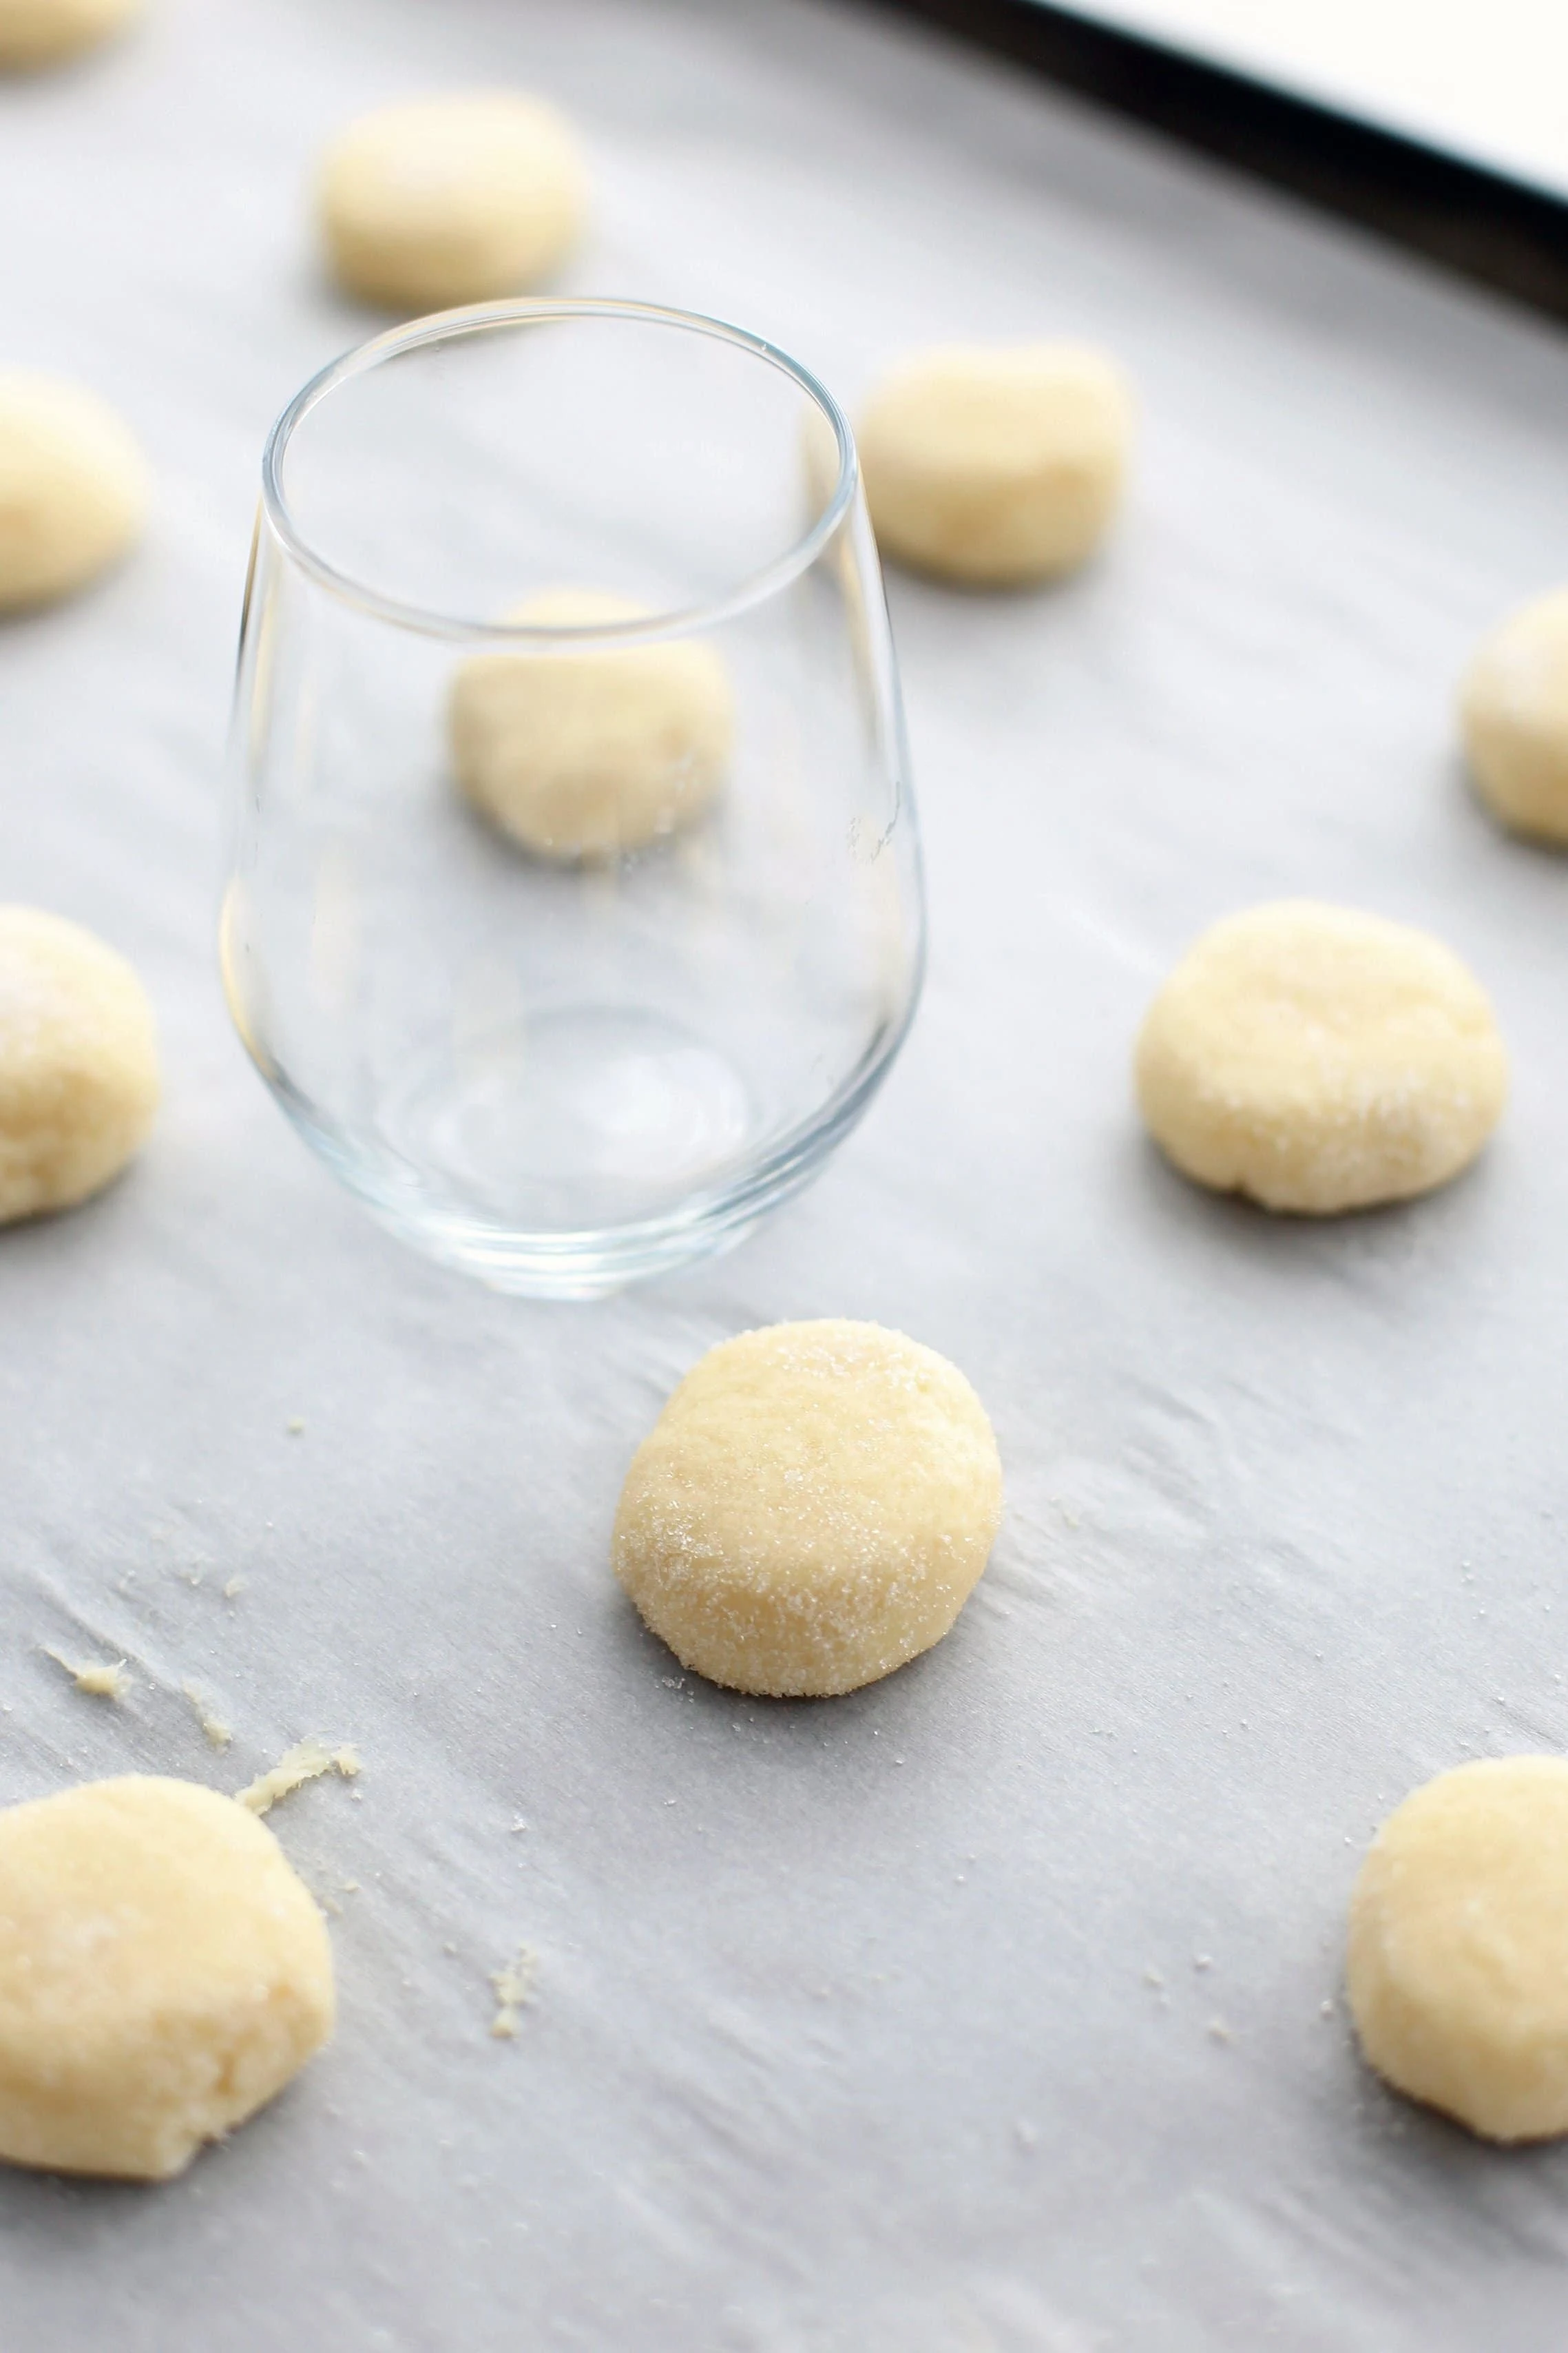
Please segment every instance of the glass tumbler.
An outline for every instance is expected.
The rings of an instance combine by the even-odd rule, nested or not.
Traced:
[[[707,319],[632,303],[531,300],[470,307],[384,334],[315,377],[271,433],[241,630],[221,961],[231,1013],[254,1061],[306,1140],[385,1226],[436,1258],[518,1293],[590,1297],[728,1244],[808,1179],[862,1113],[908,1030],[922,974],[923,917],[919,848],[884,596],[847,423],[810,375],[756,336]]]

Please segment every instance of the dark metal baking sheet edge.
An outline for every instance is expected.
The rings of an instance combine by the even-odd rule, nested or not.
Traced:
[[[1305,198],[1544,312],[1568,322],[1568,205],[1521,183],[1143,37],[1104,26],[1045,0],[862,0],[926,21],[1032,68],[1064,86]]]

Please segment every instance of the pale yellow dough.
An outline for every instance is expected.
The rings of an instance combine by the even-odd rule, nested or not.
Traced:
[[[1132,427],[1132,405],[1121,374],[1107,356],[1078,345],[1041,343],[1009,347],[942,347],[909,358],[888,375],[863,409],[857,434],[869,514],[883,554],[912,568],[974,586],[1014,586],[1058,575],[1081,565],[1100,541],[1121,496]]]
[[[94,396],[69,383],[26,371],[0,370],[0,614],[45,605],[79,590],[125,554],[143,526],[148,499],[147,471],[136,444],[112,410]]]
[[[370,303],[415,314],[521,292],[551,272],[581,234],[586,209],[586,176],[574,134],[553,107],[521,93],[494,90],[436,97],[393,105],[352,122],[331,144],[321,163],[318,191],[319,219],[331,267],[344,289]]]
[[[0,0],[0,70],[26,70],[58,62],[95,45],[119,30],[140,9],[140,0]]]
[[[733,696],[725,663],[713,646],[687,639],[595,649],[478,655],[460,665],[453,682],[449,712],[452,759],[458,783],[473,804],[534,854],[563,861],[613,857],[679,829],[705,810],[723,780],[734,733]],[[646,608],[614,596],[562,590],[531,598],[507,617],[520,624],[569,628],[641,618]]]
[[[1394,2087],[1460,2120],[1479,2135],[1507,2143],[1568,2132],[1568,1761],[1535,1755],[1474,1762],[1444,1773],[1406,1798],[1384,1824],[1363,1863],[1351,1905],[1348,1962],[1350,2004],[1367,2060]]]
[[[1468,766],[1480,795],[1502,822],[1523,835],[1568,845],[1568,588],[1530,603],[1506,617],[1478,647],[1461,685],[1460,722]]]
[[[0,906],[0,1224],[72,1206],[105,1187],[134,1155],[152,1124],[161,1092],[153,1009],[132,966],[89,931],[53,914],[24,907]]]
[[[1177,1168],[1215,1189],[1238,1191],[1276,1210],[1327,1215],[1419,1194],[1449,1179],[1476,1157],[1501,1113],[1508,1090],[1508,1058],[1485,994],[1459,959],[1428,934],[1374,915],[1303,901],[1271,903],[1224,920],[1199,939],[1152,1001],[1136,1046],[1138,1103],[1151,1132]]]
[[[683,1379],[634,1459],[620,1501],[612,1541],[614,1570],[647,1623],[686,1666],[723,1685],[763,1695],[825,1695],[848,1692],[888,1673],[942,1639],[984,1570],[999,1523],[1003,1483],[995,1440],[984,1409],[964,1377],[934,1351],[872,1324],[828,1320],[763,1327],[719,1345]]]
[[[47,2169],[160,2180],[181,2172],[202,2143],[226,2133],[274,2096],[331,2033],[335,2014],[331,1952],[320,1913],[268,1830],[230,1799],[181,1780],[130,1775],[0,1811],[0,2159]]]

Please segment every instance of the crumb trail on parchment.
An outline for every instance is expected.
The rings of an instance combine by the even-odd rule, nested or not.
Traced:
[[[520,2010],[534,2001],[533,1989],[538,1970],[538,1957],[531,1948],[525,1945],[520,1946],[514,1959],[491,1975],[489,1979],[499,2006],[489,2030],[496,2039],[514,2039],[518,2030]]]
[[[219,1749],[226,1748],[233,1737],[232,1727],[212,1709],[195,1683],[187,1680],[181,1688],[195,1711],[203,1732],[211,1746]]]
[[[306,1783],[333,1771],[347,1778],[355,1778],[362,1767],[357,1751],[349,1744],[331,1750],[320,1739],[309,1738],[293,1746],[275,1766],[237,1794],[237,1801],[259,1816],[268,1812],[273,1805]]]
[[[125,1662],[87,1662],[77,1663],[51,1646],[44,1646],[46,1655],[70,1675],[78,1691],[89,1695],[118,1701],[124,1696],[131,1681],[125,1671]]]

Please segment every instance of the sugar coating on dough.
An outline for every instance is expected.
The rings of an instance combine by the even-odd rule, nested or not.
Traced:
[[[112,410],[94,395],[62,380],[25,371],[0,369],[0,614],[46,605],[80,589],[123,556],[142,529],[148,502],[148,472],[135,441]]]
[[[1505,618],[1479,646],[1467,670],[1460,691],[1460,723],[1468,766],[1480,795],[1502,822],[1523,835],[1568,845],[1568,588],[1529,603]]]
[[[275,2094],[331,2033],[334,2008],[331,1952],[319,1911],[269,1831],[230,1799],[184,1781],[130,1775],[0,1810],[0,2159],[49,2169],[154,2179],[180,2173],[202,2143],[229,2130]]]
[[[1352,1898],[1347,1967],[1351,2008],[1366,2058],[1394,2087],[1457,2118],[1482,2136],[1508,2143],[1568,2132],[1568,1761],[1543,1755],[1470,1762],[1437,1777],[1407,1798],[1383,1824],[1364,1861]]]
[[[912,356],[889,372],[864,407],[857,432],[870,519],[883,554],[919,570],[975,586],[1012,586],[1057,575],[1080,565],[1099,543],[1121,499],[1132,428],[1131,399],[1121,372],[1106,355],[1079,345],[1042,343],[1008,347],[942,347]]]
[[[0,906],[0,1224],[71,1206],[99,1190],[119,1173],[141,1145],[152,1124],[161,1090],[153,1010],[131,965],[86,930],[56,915],[26,908]]]
[[[849,1692],[892,1671],[944,1636],[984,1569],[1001,1518],[1002,1478],[994,1435],[974,1391],[954,1366],[931,1349],[871,1324],[826,1320],[762,1327],[715,1346],[681,1382],[634,1459],[621,1497],[612,1540],[615,1572],[647,1621],[688,1668],[732,1689],[779,1697]]]
[[[436,97],[392,105],[352,122],[332,142],[322,160],[318,188],[319,218],[331,266],[342,285],[363,301],[416,313],[524,291],[554,268],[581,233],[586,208],[586,176],[574,132],[552,106],[521,93],[494,90]]]
[[[1462,963],[1443,944],[1420,930],[1367,913],[1302,901],[1270,903],[1226,919],[1200,938],[1153,999],[1136,1045],[1137,1100],[1152,1134],[1179,1169],[1215,1189],[1238,1191],[1276,1210],[1325,1215],[1419,1194],[1452,1177],[1476,1156],[1501,1113],[1508,1089],[1508,1059],[1486,995]]]
[[[140,9],[141,0],[0,0],[0,70],[26,70],[61,61],[99,43],[121,28]]]
[[[724,778],[734,733],[734,699],[726,666],[714,646],[677,638],[631,646],[480,654],[462,663],[453,680],[449,712],[451,754],[458,782],[476,807],[535,855],[563,861],[605,858],[635,849],[688,825],[709,806]],[[554,591],[529,599],[507,617],[520,625],[573,628],[640,619],[647,608],[617,596],[585,591]]]

